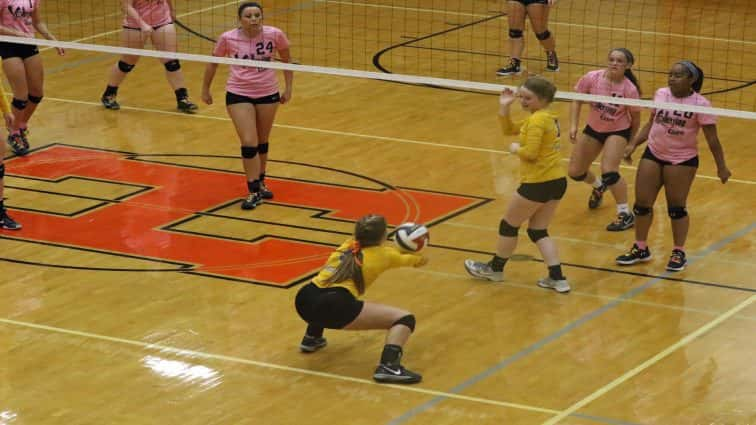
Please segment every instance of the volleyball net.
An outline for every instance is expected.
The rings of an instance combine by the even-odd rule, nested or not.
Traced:
[[[294,61],[306,65],[507,85],[518,85],[522,77],[496,77],[495,70],[509,61],[507,2],[482,0],[268,0],[263,2],[265,24],[281,28],[288,36]],[[627,47],[636,57],[635,72],[647,97],[665,84],[670,65],[685,58],[695,62],[707,73],[703,91],[718,106],[746,111],[756,111],[756,28],[748,23],[756,21],[756,3],[747,1],[722,2],[633,0],[572,0],[558,2],[550,11],[549,27],[556,40],[562,69],[556,73],[544,73],[545,57],[542,48],[526,22],[523,60],[525,75],[540,74],[554,81],[561,91],[570,91],[579,78],[588,71],[604,67],[610,48]],[[57,38],[63,41],[110,46],[120,46],[123,14],[118,0],[44,0],[43,18]],[[217,36],[238,24],[238,1],[210,0],[173,0],[179,37],[179,53],[209,55]]]

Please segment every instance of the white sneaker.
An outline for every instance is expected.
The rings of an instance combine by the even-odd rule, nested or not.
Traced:
[[[499,282],[504,280],[503,276],[503,272],[497,272],[492,270],[489,263],[484,263],[468,259],[464,261],[464,266],[467,272],[472,276],[477,278],[484,279],[491,281],[495,281]]]
[[[570,292],[571,288],[567,280],[554,280],[549,277],[545,277],[538,280],[537,284],[541,287],[548,289],[553,289],[560,293],[565,293]]]

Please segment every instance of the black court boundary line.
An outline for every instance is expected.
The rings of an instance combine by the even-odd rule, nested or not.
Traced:
[[[499,17],[508,16],[505,12],[479,20],[470,22],[466,24],[458,24],[451,28],[427,35],[418,37],[411,37],[410,40],[387,47],[376,53],[373,58],[373,63],[376,68],[382,72],[390,74],[393,73],[380,63],[380,57],[391,50],[402,47],[459,53],[507,57],[490,53],[484,53],[451,49],[432,48],[419,46],[412,46],[410,44],[479,24]],[[729,79],[717,77],[707,76],[708,79],[720,81],[741,83],[742,84],[734,87],[706,92],[700,93],[703,95],[709,95],[720,94],[743,89],[756,84],[756,80],[749,81]],[[433,88],[452,91],[498,96],[498,93],[487,92],[476,90],[453,88],[440,86],[429,84],[420,84],[390,81],[384,81],[382,82]],[[604,65],[565,61],[559,61],[563,63],[600,68]],[[666,74],[666,72],[658,71],[638,70],[644,72]],[[543,59],[527,57],[523,59],[532,60],[543,61]],[[652,100],[652,98],[643,98],[641,99]]]
[[[727,289],[745,292],[756,293],[756,288],[752,288],[702,281],[664,276],[618,269],[580,264],[575,263],[561,262],[561,265],[589,270],[600,271],[641,277],[652,278],[683,283],[697,285]],[[493,252],[440,245],[433,244],[429,244],[429,246],[457,251],[492,256]],[[544,260],[525,255],[521,255],[517,260],[522,261],[531,261],[544,263]]]

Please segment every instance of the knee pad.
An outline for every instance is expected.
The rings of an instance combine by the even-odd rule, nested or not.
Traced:
[[[179,60],[175,59],[164,63],[164,65],[165,69],[169,72],[174,72],[180,70],[181,66]]]
[[[601,177],[602,183],[607,186],[611,186],[615,184],[619,181],[621,177],[619,173],[617,172],[606,172],[608,173],[603,173]]]
[[[18,99],[14,97],[11,103],[13,107],[19,110],[23,110],[27,107],[28,102],[29,101],[25,100]]]
[[[640,206],[638,204],[634,204],[633,209],[633,213],[637,216],[644,216],[652,214],[652,208],[648,207]]]
[[[671,206],[669,207],[668,208],[668,213],[669,217],[673,220],[681,219],[687,216],[688,214],[686,208],[686,207],[675,206]]]
[[[259,143],[258,146],[258,152],[261,154],[267,154],[269,149],[269,143],[265,142],[267,143]]]
[[[28,101],[35,104],[39,104],[43,98],[43,96],[37,96],[29,95],[28,97]]]
[[[121,60],[119,60],[117,65],[120,71],[124,73],[128,73],[132,71],[135,66],[134,64],[129,64]]]
[[[404,325],[408,327],[411,331],[414,331],[416,323],[416,319],[415,319],[414,315],[410,314],[405,316],[404,316],[393,323],[392,327],[396,325]]]
[[[527,233],[530,238],[532,242],[536,243],[539,239],[545,238],[549,236],[547,230],[545,229],[532,229],[528,228]]]
[[[575,181],[582,181],[586,178],[588,173],[587,172],[580,175],[574,176],[570,175],[569,177]]]
[[[255,157],[256,156],[258,152],[258,148],[255,146],[242,146],[241,149],[241,156],[246,159],[250,159]]]
[[[536,33],[536,38],[541,41],[543,41],[547,39],[551,36],[551,34],[549,30],[545,30],[544,32],[540,33]]]
[[[5,173],[5,166],[4,164],[0,164],[0,179],[2,179],[4,177]]]
[[[524,37],[523,36],[523,31],[518,29],[510,29],[509,32],[509,37],[515,39]]]
[[[499,234],[502,236],[513,237],[517,237],[519,228],[511,225],[504,219],[500,220]]]

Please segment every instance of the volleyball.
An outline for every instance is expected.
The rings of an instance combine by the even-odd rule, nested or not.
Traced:
[[[427,227],[423,225],[410,222],[404,223],[397,227],[394,234],[394,240],[399,249],[403,251],[413,252],[417,252],[423,249],[429,242],[429,232]]]

